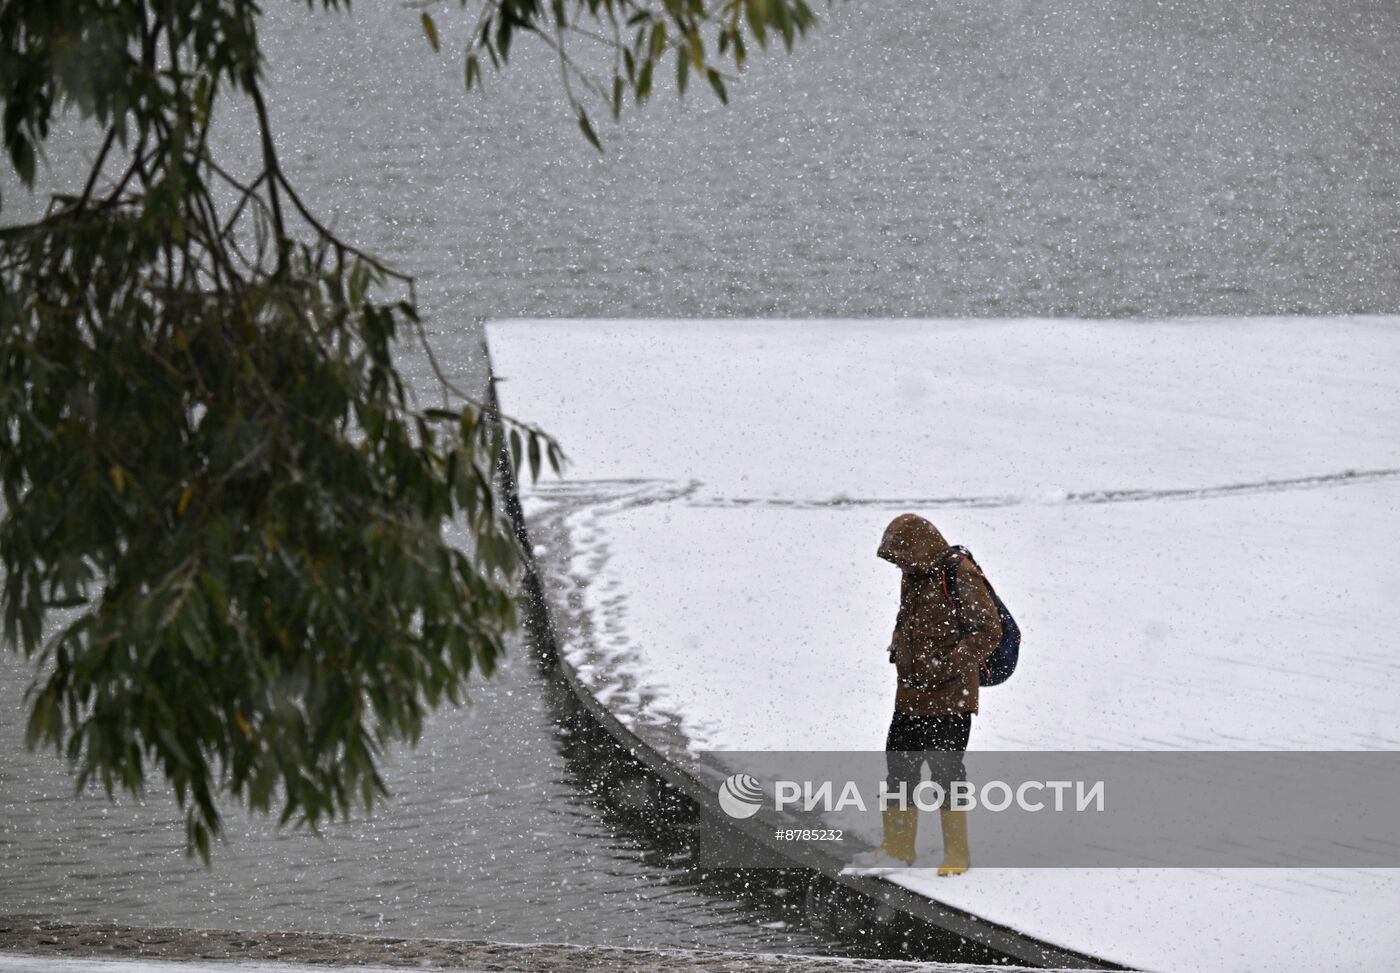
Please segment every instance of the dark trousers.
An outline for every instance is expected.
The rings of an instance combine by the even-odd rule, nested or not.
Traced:
[[[956,713],[919,716],[895,712],[886,738],[887,786],[892,791],[902,783],[910,790],[921,781],[924,762],[929,764],[931,780],[948,792],[952,781],[963,781],[966,777],[963,759],[970,737],[972,713]]]

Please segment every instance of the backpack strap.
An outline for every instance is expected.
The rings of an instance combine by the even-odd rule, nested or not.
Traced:
[[[966,548],[958,546],[953,548],[942,564],[941,577],[942,584],[945,595],[953,605],[954,611],[954,618],[958,626],[960,637],[966,635],[965,626],[963,622],[961,601],[957,593],[957,568],[963,559],[970,560],[976,566]]]
[[[954,617],[958,626],[960,637],[966,637],[966,627],[963,622],[961,601],[957,594],[957,566],[964,561],[968,562],[981,578],[996,601],[995,594],[981,569],[967,548],[955,545],[943,563],[941,573],[944,592],[954,606]],[[989,657],[979,662],[979,671],[984,679],[990,672]]]
[[[962,604],[957,592],[956,578],[958,566],[964,561],[969,564],[982,580],[990,593],[993,589],[970,551],[966,547],[959,545],[951,548],[941,566],[941,580],[945,596],[951,601],[961,634],[966,634],[962,618]]]

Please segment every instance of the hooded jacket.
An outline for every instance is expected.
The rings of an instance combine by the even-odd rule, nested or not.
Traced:
[[[877,555],[899,567],[903,573],[899,608],[890,648],[898,676],[896,711],[912,715],[928,715],[978,712],[979,667],[1001,641],[1001,626],[995,602],[977,570],[963,561],[949,562],[952,548],[933,524],[915,514],[901,514],[887,526]],[[961,609],[959,615],[944,588],[944,566],[948,569],[947,584],[955,585]]]

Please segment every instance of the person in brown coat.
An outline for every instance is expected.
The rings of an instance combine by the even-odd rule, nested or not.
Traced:
[[[899,567],[902,573],[899,608],[888,654],[897,671],[897,692],[886,744],[889,793],[896,793],[902,784],[908,794],[921,779],[924,761],[930,764],[931,776],[948,794],[951,781],[964,779],[963,756],[969,742],[972,716],[978,709],[979,669],[1001,640],[1001,625],[996,604],[977,566],[958,554],[930,521],[908,512],[895,518],[885,530],[877,555]],[[914,860],[918,809],[910,803],[905,807],[887,807],[884,812],[885,838],[878,852],[911,865]],[[939,875],[962,874],[970,866],[965,811],[948,809],[946,799],[941,815],[945,857]]]

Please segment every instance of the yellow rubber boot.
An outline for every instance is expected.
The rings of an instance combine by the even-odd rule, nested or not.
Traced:
[[[970,854],[967,829],[967,812],[943,809],[941,815],[944,852],[944,860],[938,871],[939,876],[947,876],[960,875],[966,872],[970,866]]]
[[[906,863],[912,865],[916,857],[916,845],[918,821],[918,808],[885,807],[882,819],[884,835],[883,841],[877,850]]]

